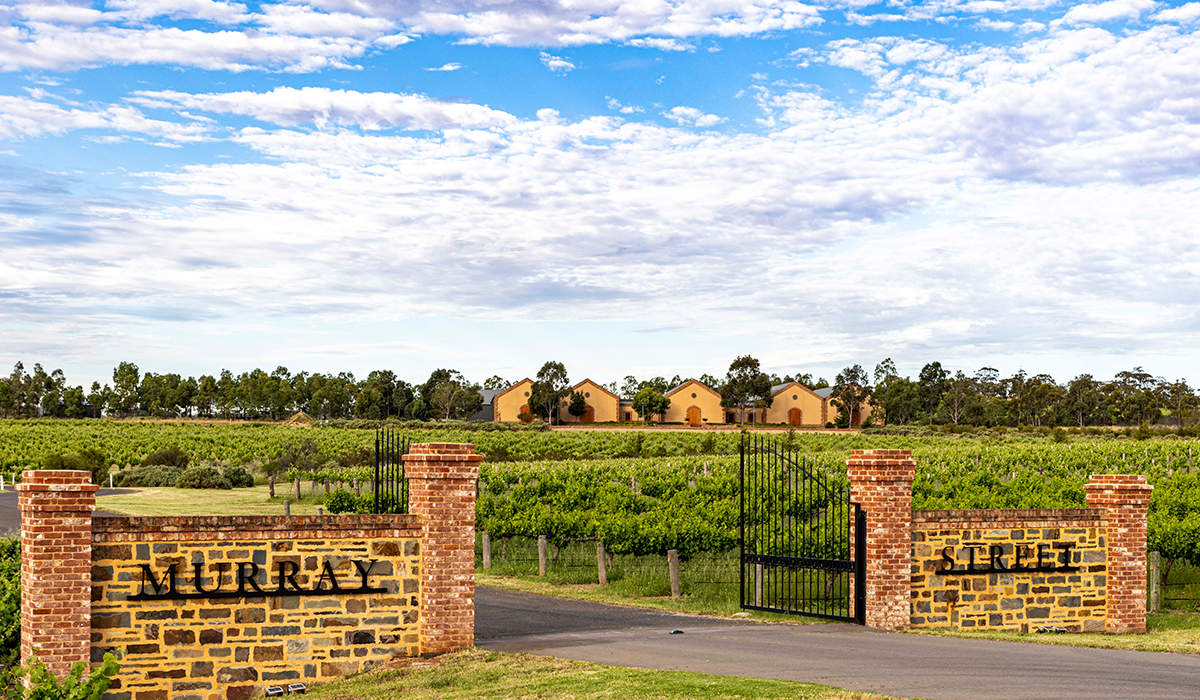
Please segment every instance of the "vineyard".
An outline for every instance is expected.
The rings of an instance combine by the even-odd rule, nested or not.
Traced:
[[[557,547],[576,541],[601,540],[613,554],[649,555],[677,549],[683,557],[733,548],[739,514],[737,471],[738,434],[731,431],[589,432],[422,430],[403,431],[412,442],[471,442],[486,459],[481,469],[478,525],[503,547],[508,538],[546,536]],[[930,436],[796,433],[780,435],[780,448],[791,453],[808,471],[844,481],[844,462],[853,448],[911,448],[918,463],[912,501],[916,509],[1084,507],[1084,485],[1093,473],[1143,473],[1157,486],[1150,536],[1174,543],[1180,558],[1200,560],[1200,547],[1188,533],[1200,533],[1200,494],[1193,490],[1200,443],[1177,438],[1137,440],[1114,436],[1056,439],[1026,434],[984,434]],[[177,445],[195,461],[209,460],[254,466],[280,459],[285,452],[307,450],[314,458],[280,473],[283,478],[338,482],[369,479],[374,431],[338,428],[273,425],[210,426],[192,423],[122,423],[106,421],[0,421],[0,467],[8,472],[41,464],[46,455],[93,449],[117,466],[138,464],[149,452]],[[799,517],[819,517],[820,503],[797,503],[786,506]]]

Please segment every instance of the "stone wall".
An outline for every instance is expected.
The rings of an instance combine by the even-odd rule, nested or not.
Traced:
[[[1106,512],[1100,509],[1066,509],[1058,510],[974,510],[914,512],[912,526],[911,627],[949,627],[1030,632],[1042,627],[1062,627],[1071,632],[1104,632],[1106,627],[1107,549]]]
[[[360,672],[395,655],[418,655],[419,526],[415,515],[330,515],[293,517],[97,518],[93,521],[91,655],[96,662],[108,651],[120,657],[121,673],[107,697],[113,700],[232,700],[261,696],[268,685],[329,680]],[[239,563],[253,563],[240,569],[266,592],[324,589],[323,595],[252,596],[146,600],[129,600],[131,596],[169,587],[165,572],[175,565],[177,593],[196,596],[195,575],[198,565],[203,592],[238,592]],[[344,590],[364,587],[360,569],[368,569],[367,584],[384,592],[365,594],[333,591],[334,585]],[[156,580],[148,580],[141,566],[148,566]],[[248,579],[241,585],[244,591],[255,591]],[[294,575],[281,583],[281,573]]]
[[[479,457],[471,444],[413,444],[405,460],[410,499],[408,515],[249,516],[93,518],[96,490],[87,471],[26,471],[18,487],[22,524],[22,658],[37,654],[55,675],[63,676],[74,662],[100,661],[108,651],[117,655],[122,671],[107,696],[110,700],[233,700],[261,696],[267,686],[328,681],[362,671],[392,656],[446,653],[474,644],[474,516]]]

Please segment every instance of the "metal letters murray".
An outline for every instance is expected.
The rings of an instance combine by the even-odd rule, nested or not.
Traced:
[[[741,608],[800,615],[865,624],[865,575],[866,519],[859,504],[848,500],[849,482],[821,472],[815,460],[794,457],[782,442],[767,440],[761,436],[743,433],[740,448],[740,489],[741,511],[739,525]]]

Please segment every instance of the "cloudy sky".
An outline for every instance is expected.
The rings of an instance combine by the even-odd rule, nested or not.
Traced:
[[[412,380],[449,365],[476,379],[532,375],[546,358],[564,361],[573,378],[722,373],[734,356],[750,352],[779,374],[806,371],[830,377],[848,363],[872,367],[889,355],[906,374],[935,359],[952,368],[1109,375],[1139,365],[1169,378],[1200,380],[1200,245],[1200,4],[1126,0],[1071,5],[1045,0],[324,0],[269,3],[184,0],[0,1],[0,361],[63,367],[74,384],[106,379],[121,359],[150,371],[194,374],[266,368],[364,373],[385,366]]]

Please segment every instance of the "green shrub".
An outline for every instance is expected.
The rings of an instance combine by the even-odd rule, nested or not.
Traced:
[[[97,485],[106,484],[110,467],[106,458],[96,450],[86,448],[76,453],[61,454],[57,453],[48,454],[43,458],[41,468],[49,470],[72,470],[87,471],[92,474],[91,482]]]
[[[356,512],[358,505],[358,500],[354,493],[347,490],[340,489],[330,493],[325,499],[325,508],[330,514],[335,514]]]
[[[174,485],[179,488],[206,489],[219,489],[228,490],[232,488],[230,481],[216,468],[211,466],[197,466],[184,470]]]
[[[230,483],[233,488],[253,487],[255,484],[254,476],[242,466],[231,466],[223,469],[223,477]]]
[[[174,487],[184,469],[160,465],[152,465],[119,471],[114,480],[114,486],[128,488],[151,488]]]
[[[141,466],[163,465],[173,467],[180,469],[186,469],[189,462],[189,457],[183,450],[176,446],[170,446],[151,453],[141,460]]]
[[[1064,443],[1068,441],[1068,437],[1066,432],[1062,427],[1057,427],[1053,429],[1052,437],[1053,441],[1057,443]]]
[[[0,667],[5,667],[17,661],[19,657],[20,647],[20,540],[16,538],[2,538],[0,542]]]
[[[106,652],[102,664],[88,673],[88,664],[84,662],[74,664],[68,676],[61,681],[35,658],[21,666],[16,666],[0,674],[0,683],[3,687],[5,700],[98,700],[111,685],[120,668],[112,654]],[[21,680],[28,675],[28,688]]]

